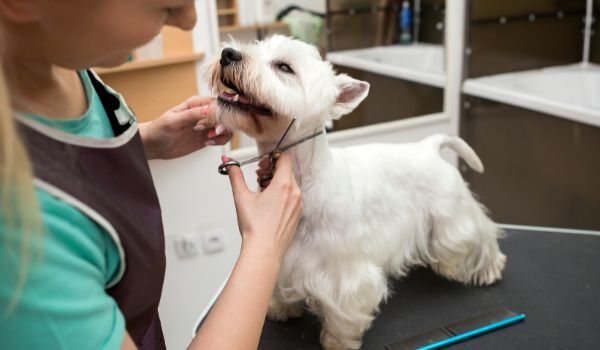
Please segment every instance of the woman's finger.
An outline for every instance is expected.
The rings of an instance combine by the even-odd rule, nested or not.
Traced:
[[[198,125],[198,123],[202,121],[207,124],[211,124],[212,120],[211,116],[214,116],[215,110],[214,104],[210,104],[199,107],[195,107],[179,112],[173,114],[170,121],[170,127],[174,129],[179,129],[186,128],[193,125],[195,129]]]
[[[228,166],[227,169],[227,173],[230,180],[231,185],[234,198],[236,202],[243,196],[250,192],[247,186],[242,172],[239,166]],[[221,159],[223,163],[230,160],[227,156],[222,156]]]
[[[172,112],[181,112],[185,110],[210,104],[214,102],[216,98],[210,97],[204,97],[195,95],[190,97],[180,104],[171,109]]]
[[[222,124],[218,124],[216,125],[215,125],[214,129],[209,131],[206,135],[210,138],[214,138],[226,133],[230,133]]]
[[[231,132],[224,132],[224,133],[216,137],[210,138],[206,143],[210,142],[209,146],[210,145],[224,145],[228,143],[231,139],[233,135]]]
[[[193,128],[196,131],[205,131],[214,127],[212,120],[211,120],[208,118],[204,119],[202,119],[195,124]]]
[[[285,181],[291,177],[293,180],[292,171],[292,165],[291,158],[287,153],[282,153],[280,157],[277,161],[277,165],[275,168],[273,176],[273,181]]]

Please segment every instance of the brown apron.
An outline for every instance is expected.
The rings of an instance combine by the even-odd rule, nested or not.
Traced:
[[[41,124],[22,116],[17,116],[19,129],[33,166],[36,185],[77,208],[105,229],[117,245],[121,258],[121,275],[107,287],[107,291],[116,301],[125,318],[127,330],[140,349],[165,349],[165,344],[158,315],[158,308],[165,274],[165,259],[164,236],[160,206],[137,126],[131,113],[123,101],[99,80],[93,72],[88,73],[108,115],[116,138],[106,139],[95,139],[76,136]]]

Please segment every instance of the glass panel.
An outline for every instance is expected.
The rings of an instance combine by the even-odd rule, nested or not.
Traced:
[[[445,0],[329,0],[327,4],[327,35],[328,57],[338,71],[347,73],[355,78],[367,81],[372,85],[369,97],[351,114],[334,123],[333,131],[369,125],[443,111],[443,87],[445,83],[444,34]]]

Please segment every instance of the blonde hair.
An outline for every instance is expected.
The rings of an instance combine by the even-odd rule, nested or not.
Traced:
[[[33,247],[40,243],[42,234],[41,223],[38,205],[33,185],[32,169],[24,146],[19,138],[12,115],[12,110],[2,65],[0,60],[0,203],[1,207],[0,214],[0,221],[4,221],[4,232],[0,232],[0,244],[6,245],[4,249],[20,249],[21,251],[15,291],[12,300],[9,304],[7,309],[8,313],[13,310],[24,287]],[[10,247],[14,242],[19,242],[18,247]]]

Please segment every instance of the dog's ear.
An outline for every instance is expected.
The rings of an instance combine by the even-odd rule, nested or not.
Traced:
[[[338,89],[338,94],[333,109],[333,116],[335,120],[353,111],[367,96],[369,92],[370,84],[364,81],[356,80],[345,74],[340,74],[335,77],[336,85]]]

